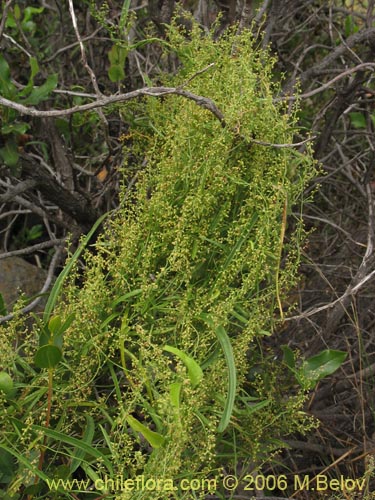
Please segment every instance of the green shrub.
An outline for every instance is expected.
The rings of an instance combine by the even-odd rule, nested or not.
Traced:
[[[229,32],[217,40],[194,27],[188,37],[173,25],[169,32],[169,45],[182,63],[176,76],[164,79],[167,85],[185,85],[192,92],[213,99],[226,118],[225,128],[209,111],[182,97],[149,98],[120,108],[125,120],[131,121],[131,145],[123,148],[129,160],[123,167],[125,179],[137,172],[136,188],[130,194],[124,182],[122,207],[114,214],[94,247],[85,253],[86,267],[76,286],[77,269],[72,273],[56,310],[63,320],[75,318],[65,333],[62,362],[47,371],[36,369],[33,357],[37,349],[36,331],[28,336],[26,351],[11,361],[6,348],[0,356],[0,366],[9,371],[19,386],[17,404],[4,399],[1,417],[5,429],[1,441],[7,464],[18,454],[25,457],[18,467],[9,465],[8,491],[13,493],[24,487],[44,488],[33,478],[100,478],[109,477],[174,479],[176,485],[183,478],[218,478],[224,469],[234,471],[237,461],[250,459],[256,465],[280,445],[280,438],[295,430],[305,430],[310,424],[301,410],[304,394],[286,397],[287,369],[263,355],[258,346],[259,338],[272,333],[285,295],[296,284],[300,243],[305,233],[299,221],[293,221],[284,238],[286,214],[290,207],[301,202],[301,192],[316,170],[310,152],[302,154],[291,147],[281,148],[256,144],[252,139],[273,143],[292,143],[296,130],[296,110],[289,114],[283,105],[272,102],[280,86],[272,81],[273,58],[256,48],[250,32]],[[176,491],[117,491],[117,498],[197,498],[206,492]],[[51,420],[46,430],[46,394],[53,381]],[[1,340],[7,345],[11,341],[3,328]],[[40,446],[47,457],[40,468]],[[79,498],[96,498],[94,494],[80,492]],[[55,498],[70,494],[60,488]]]

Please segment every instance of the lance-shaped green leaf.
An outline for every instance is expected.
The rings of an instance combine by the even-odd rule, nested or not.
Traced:
[[[45,83],[38,87],[34,87],[29,95],[26,99],[22,100],[22,104],[29,105],[35,105],[46,99],[49,95],[52,90],[54,90],[57,84],[57,74],[52,74],[54,75],[49,75]]]
[[[92,441],[94,436],[95,428],[94,420],[90,415],[86,415],[86,419],[87,423],[85,431],[82,440],[82,442],[89,446],[91,446]],[[72,454],[72,461],[70,467],[70,472],[73,473],[81,464],[86,454],[86,450],[81,448],[76,447]]]
[[[294,371],[295,367],[295,356],[293,351],[286,345],[282,345],[281,348],[283,352],[283,359],[284,363],[288,366],[288,368]]]
[[[229,423],[233,410],[236,393],[237,380],[235,363],[232,346],[228,335],[224,327],[220,325],[215,330],[216,334],[224,353],[228,369],[228,392],[223,413],[218,428],[218,432],[222,432],[225,430]]]
[[[129,415],[126,420],[130,427],[136,432],[140,432],[153,448],[158,448],[162,446],[165,442],[165,438],[160,434],[151,430],[143,424],[133,417]]]
[[[223,432],[228,425],[233,412],[237,386],[237,378],[235,362],[232,346],[228,334],[222,325],[216,327],[211,316],[203,312],[199,317],[202,320],[214,330],[218,339],[224,354],[228,369],[228,391],[223,412],[221,418],[218,428],[218,432]]]
[[[181,392],[182,384],[181,382],[175,382],[170,385],[169,394],[170,392],[170,398],[172,406],[176,408],[177,409],[179,409],[180,405],[180,396]]]
[[[70,436],[56,430],[37,425],[31,425],[32,429],[38,431],[42,431],[46,436],[59,442],[65,443],[75,447],[75,449],[84,451],[88,455],[98,459],[106,466],[109,473],[113,476],[113,469],[111,461],[107,457],[103,452],[103,451],[96,448],[84,441]]]
[[[179,349],[168,345],[163,346],[163,350],[167,351],[175,355],[180,358],[180,359],[185,365],[188,371],[188,375],[192,386],[194,388],[199,384],[203,377],[203,372],[200,366],[195,360]]]

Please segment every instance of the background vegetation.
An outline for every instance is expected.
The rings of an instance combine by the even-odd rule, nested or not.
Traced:
[[[2,3],[0,73],[1,135],[1,259],[22,256],[48,271],[41,291],[44,295],[64,264],[66,253],[72,257],[50,294],[43,314],[26,323],[24,313],[35,308],[42,297],[23,299],[14,306],[2,303],[1,359],[2,421],[1,453],[3,498],[51,497],[45,478],[91,479],[117,474],[174,477],[214,477],[234,473],[243,478],[248,474],[283,475],[290,481],[296,475],[365,478],[364,492],[340,492],[339,498],[371,497],[373,439],[373,328],[374,222],[373,199],[374,4],[370,1],[252,1],[219,3],[129,2],[29,3],[9,0]],[[112,491],[84,493],[73,488],[55,493],[55,498],[114,498]],[[233,498],[222,490],[170,493],[176,498]],[[277,488],[260,488],[258,496],[287,498],[297,493],[279,483]],[[100,237],[93,230],[75,253],[81,237],[110,209]],[[232,494],[249,499],[252,493],[238,490]],[[311,491],[300,491],[297,498],[311,498]],[[310,146],[322,169],[317,173]],[[342,364],[341,373],[325,378]],[[139,498],[125,493],[118,498]]]

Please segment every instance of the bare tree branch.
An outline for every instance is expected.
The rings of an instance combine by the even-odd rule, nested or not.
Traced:
[[[368,224],[367,247],[362,262],[351,283],[340,300],[329,313],[327,321],[326,330],[327,335],[337,327],[345,313],[345,310],[348,306],[351,299],[351,295],[360,288],[375,274],[375,270],[369,272],[375,263],[374,248],[374,215],[373,200],[370,186],[367,183],[366,187],[368,202]]]
[[[93,102],[76,106],[62,110],[48,110],[46,111],[38,110],[33,107],[28,107],[0,96],[0,104],[15,110],[24,115],[39,117],[54,117],[67,116],[72,114],[106,106],[110,104],[123,102],[143,96],[161,97],[167,95],[178,95],[194,101],[197,105],[209,111],[219,120],[224,128],[226,124],[224,116],[213,100],[205,97],[194,94],[179,87],[148,87],[122,94],[102,97]],[[270,146],[278,148],[294,147],[299,146],[314,139],[314,138],[309,138],[297,143],[288,143],[282,144],[266,142],[250,138],[244,138],[248,141],[263,146]]]
[[[54,202],[63,212],[71,217],[83,227],[86,228],[92,225],[97,219],[99,215],[86,198],[75,192],[70,192],[67,188],[60,184],[50,175],[45,171],[41,171],[31,157],[24,154],[22,157],[22,170],[24,174],[32,179],[36,182],[37,189],[49,200]]]
[[[311,97],[327,89],[336,82],[345,77],[353,73],[366,69],[371,69],[375,72],[375,63],[366,62],[368,63],[362,63],[354,67],[344,71],[332,79],[316,89],[299,95],[294,96],[282,97],[278,97],[273,100],[274,102],[287,101],[295,101],[297,100]]]
[[[56,239],[40,243],[21,249],[4,253],[0,253],[0,261],[7,258],[21,255],[25,255],[48,248],[55,246],[63,246],[67,239]]]
[[[20,182],[14,186],[5,182],[0,179],[0,185],[8,188],[6,193],[0,195],[0,202],[3,203],[10,201],[15,197],[32,188],[36,186],[37,182],[33,179],[28,179],[24,181]]]
[[[375,40],[375,28],[367,28],[369,29],[362,30],[350,36],[346,39],[345,44],[341,44],[333,50],[316,65],[310,68],[304,72],[300,76],[301,81],[303,84],[312,79],[316,76],[320,74],[325,69],[332,66],[333,62],[346,53],[348,49],[360,43],[364,42],[368,42],[373,43]]]
[[[181,88],[169,87],[146,87],[144,88],[135,90],[124,94],[105,96],[99,98],[93,102],[61,110],[48,110],[44,111],[36,109],[33,107],[27,107],[19,103],[12,101],[0,96],[0,105],[13,109],[24,115],[39,117],[55,117],[68,116],[75,113],[87,111],[98,108],[104,107],[111,104],[124,102],[144,96],[161,97],[168,95],[179,95],[198,103],[196,104],[208,110],[225,126],[224,116],[211,99],[194,94]]]

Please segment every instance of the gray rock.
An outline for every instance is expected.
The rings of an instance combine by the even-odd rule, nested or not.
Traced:
[[[9,313],[22,292],[28,297],[32,297],[38,294],[42,288],[47,276],[47,272],[43,269],[37,267],[18,257],[11,257],[0,260],[0,292],[4,299],[6,305]]]

